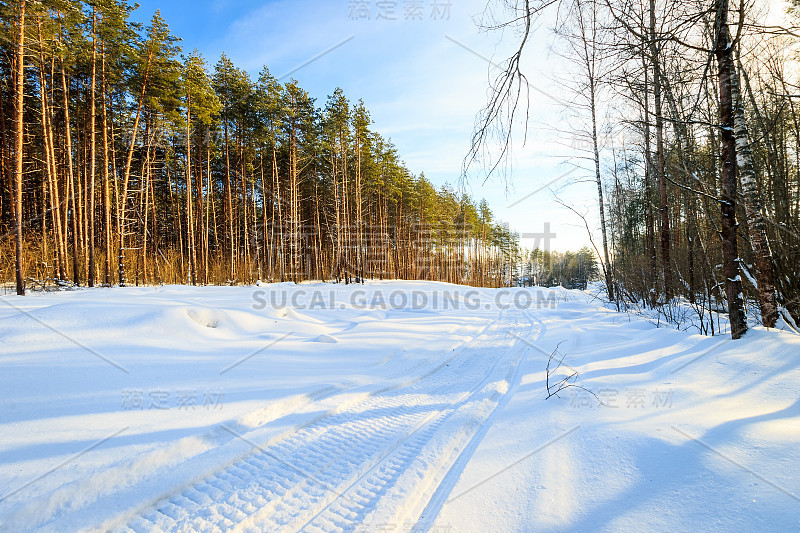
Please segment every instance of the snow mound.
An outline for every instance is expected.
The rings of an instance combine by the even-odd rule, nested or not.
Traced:
[[[220,321],[220,314],[208,309],[187,309],[186,312],[191,319],[200,325],[204,327],[216,329]]]
[[[318,336],[311,339],[309,340],[312,342],[324,343],[333,344],[338,343],[338,340],[330,335],[323,334]]]

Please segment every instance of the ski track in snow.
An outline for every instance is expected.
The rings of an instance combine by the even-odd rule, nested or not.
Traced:
[[[367,399],[308,424],[281,441],[267,445],[248,440],[247,435],[230,431],[253,445],[252,453],[174,494],[169,495],[124,523],[110,526],[111,530],[140,533],[151,531],[351,531],[360,525],[398,523],[425,525],[423,511],[430,502],[437,508],[450,491],[503,399],[511,395],[519,378],[517,370],[528,348],[520,339],[543,334],[543,324],[527,312],[511,310],[505,311],[479,335],[458,349],[446,362],[414,382],[374,394]]]

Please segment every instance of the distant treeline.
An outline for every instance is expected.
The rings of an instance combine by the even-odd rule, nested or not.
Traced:
[[[601,280],[601,274],[595,253],[588,247],[584,247],[575,252],[570,251],[560,252],[537,249],[523,251],[521,255],[522,266],[519,273],[520,285],[527,286],[561,286],[572,289],[586,289],[589,282]]]

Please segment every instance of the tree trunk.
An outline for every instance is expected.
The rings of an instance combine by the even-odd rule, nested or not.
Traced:
[[[775,289],[775,281],[770,244],[767,237],[761,199],[757,186],[748,130],[745,118],[738,77],[734,63],[731,60],[731,89],[733,104],[733,112],[737,167],[747,216],[750,241],[755,257],[756,273],[762,322],[765,327],[775,327],[777,319],[777,309]]]
[[[18,295],[25,295],[25,289],[22,270],[22,262],[23,246],[22,242],[23,224],[22,201],[23,179],[23,169],[24,93],[24,64],[25,14],[26,0],[21,0],[20,5],[17,50],[15,61],[15,82],[16,87],[15,96],[15,109],[16,113],[15,132],[15,165],[14,198],[13,205],[14,209],[15,261],[15,271],[16,291]]]
[[[103,201],[104,257],[104,284],[111,285],[111,241],[112,237],[111,228],[111,204],[109,186],[109,153],[108,130],[108,118],[106,98],[105,57],[105,50],[104,47],[101,56],[101,97],[103,116],[103,182],[102,197]]]
[[[73,153],[68,88],[63,57],[60,57],[60,65],[63,99],[66,143],[67,177],[67,182],[66,187],[68,190],[66,201],[67,207],[64,212],[64,234],[67,235],[67,224],[69,223],[73,241],[73,254],[72,258],[73,280],[75,284],[79,283],[78,239],[77,236],[77,220],[75,216],[76,212],[74,190],[74,174]],[[70,217],[70,211],[73,213]]]
[[[229,249],[229,276],[231,283],[235,277],[235,242],[233,228],[233,207],[231,190],[230,167],[229,141],[228,118],[226,110],[223,120],[225,151],[226,162],[225,166],[226,170],[225,179],[225,220],[227,223],[226,230],[228,236],[227,241]]]
[[[299,231],[299,185],[298,178],[295,123],[293,119],[291,126],[290,167],[290,197],[291,255],[292,280],[297,283],[300,266]]]
[[[653,91],[655,110],[656,148],[656,171],[658,179],[660,202],[659,210],[660,220],[662,262],[665,298],[668,302],[672,297],[672,272],[670,256],[670,243],[671,239],[665,170],[665,164],[662,105],[661,96],[661,77],[659,51],[659,46],[656,40],[655,0],[650,0],[650,47],[653,70]]]
[[[188,268],[189,280],[192,285],[196,285],[195,258],[193,213],[193,207],[191,169],[191,113],[190,109],[191,101],[187,96],[186,143],[186,204],[187,216],[186,220],[187,226],[187,238]]]
[[[89,288],[94,286],[96,276],[95,261],[95,185],[96,163],[96,70],[97,50],[96,41],[97,37],[96,28],[96,12],[93,5],[92,10],[92,67],[90,85],[90,168],[89,181],[86,194],[88,202],[87,208],[88,252],[88,268],[87,281]]]
[[[595,87],[595,81],[593,77],[590,77],[590,103],[592,119],[592,131],[593,151],[598,200],[604,259],[602,266],[608,293],[610,301],[614,301],[615,297],[610,260],[609,259],[608,244],[606,226],[605,208],[600,169],[600,161],[596,122]]]
[[[720,158],[721,166],[721,205],[722,219],[721,226],[723,257],[723,268],[726,279],[726,290],[732,339],[739,339],[748,330],[744,313],[741,290],[741,279],[738,263],[737,226],[736,217],[737,186],[735,162],[736,150],[734,135],[733,99],[731,81],[731,75],[733,71],[732,52],[732,44],[727,22],[728,0],[718,0],[717,9],[718,34],[715,49],[718,65],[720,122],[722,127],[720,132],[721,142]]]
[[[655,243],[655,233],[652,203],[652,177],[653,173],[652,154],[650,148],[651,144],[650,123],[648,67],[645,58],[644,71],[644,145],[645,167],[644,183],[645,187],[646,251],[648,257],[649,281],[652,285],[649,291],[649,302],[652,309],[657,305],[658,293],[656,273],[657,269],[657,257]]]

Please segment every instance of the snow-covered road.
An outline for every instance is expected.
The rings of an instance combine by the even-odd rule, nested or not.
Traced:
[[[367,393],[367,397],[356,402],[344,402],[307,424],[300,425],[286,438],[262,444],[252,442],[254,452],[152,507],[128,523],[131,530],[139,532],[156,530],[188,530],[333,531],[368,524],[417,523],[425,504],[438,494],[450,493],[443,481],[457,479],[457,472],[449,476],[452,465],[489,420],[502,401],[519,382],[519,363],[526,350],[515,337],[542,330],[531,322],[528,313],[517,310],[503,312],[480,333],[441,359],[426,362],[412,379]],[[237,437],[247,439],[238,429],[222,426]]]
[[[756,329],[738,343],[665,329],[600,308],[582,293],[542,289],[489,290],[421,282],[375,282],[362,287],[314,284],[249,287],[173,287],[108,289],[0,298],[0,531],[376,531],[746,530],[795,531],[800,524],[800,337]],[[555,347],[566,363],[550,380],[577,370],[579,385],[546,400],[546,365]]]

